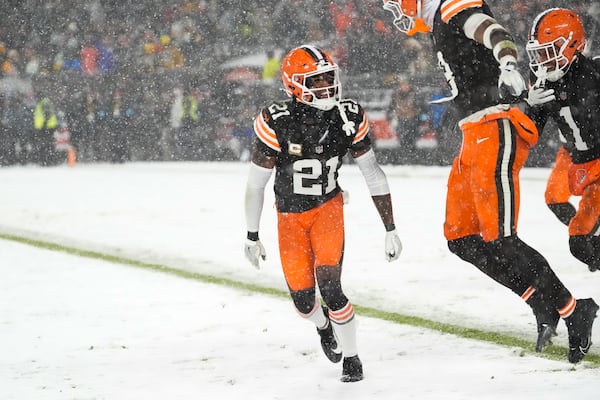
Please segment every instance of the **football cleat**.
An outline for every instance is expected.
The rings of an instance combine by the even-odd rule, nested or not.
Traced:
[[[542,352],[544,347],[549,344],[551,344],[551,338],[557,335],[556,330],[560,317],[557,311],[544,304],[542,298],[536,297],[530,301],[530,305],[536,318],[537,330],[538,335],[535,348],[536,352]]]
[[[588,352],[592,344],[591,340],[593,323],[599,307],[592,298],[587,299],[578,299],[572,315],[565,319],[568,331],[569,350],[568,355],[569,362],[573,363],[577,363],[583,359]]]
[[[343,382],[355,382],[359,381],[363,379],[363,374],[362,363],[357,355],[350,357],[345,357],[343,361],[343,370],[341,380]]]
[[[342,351],[338,343],[333,330],[332,324],[329,318],[328,311],[327,307],[323,306],[323,311],[327,319],[327,323],[325,327],[321,329],[317,328],[317,331],[320,337],[321,341],[321,346],[326,357],[333,363],[337,363],[341,360],[342,356]]]
[[[551,340],[553,336],[557,336],[556,330],[556,326],[548,323],[542,323],[538,325],[538,333],[535,350],[537,353],[542,352],[544,347],[552,344]]]

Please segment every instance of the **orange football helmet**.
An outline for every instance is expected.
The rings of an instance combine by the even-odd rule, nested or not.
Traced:
[[[341,98],[341,84],[339,78],[339,70],[337,65],[329,55],[317,47],[305,45],[292,50],[283,58],[281,70],[284,87],[288,95],[303,103],[322,110],[329,110],[338,104]]]
[[[578,53],[582,53],[586,45],[586,39],[582,23],[577,14],[570,10],[561,8],[553,8],[540,13],[534,20],[526,46],[526,50],[530,61],[529,66],[538,79],[556,81],[563,77],[576,57]]]
[[[396,28],[407,35],[411,36],[417,33],[425,33],[430,31],[422,17],[423,0],[383,0],[383,8],[388,11],[392,12],[394,19],[393,23]]]

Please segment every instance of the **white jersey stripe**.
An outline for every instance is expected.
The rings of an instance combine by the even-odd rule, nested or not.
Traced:
[[[465,9],[472,7],[480,7],[484,4],[482,0],[452,0],[443,4],[440,12],[441,12],[442,21],[447,22],[453,17]]]
[[[512,230],[513,203],[512,200],[513,195],[511,190],[510,179],[510,167],[512,148],[512,132],[510,123],[508,119],[502,119],[503,128],[502,133],[504,136],[504,150],[502,155],[500,175],[504,207],[503,209],[504,213],[501,220],[504,227],[504,236],[506,237],[511,236]]]
[[[367,134],[369,131],[369,125],[367,116],[365,114],[362,122],[359,126],[358,131],[353,141],[353,144],[357,143],[363,139]]]
[[[277,151],[281,151],[281,148],[277,140],[276,134],[265,122],[262,117],[262,114],[259,114],[256,118],[254,124],[254,130],[259,139],[269,147]]]

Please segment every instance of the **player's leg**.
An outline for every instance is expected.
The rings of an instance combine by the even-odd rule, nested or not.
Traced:
[[[321,343],[326,356],[333,362],[339,362],[341,358],[341,351],[337,350],[337,344],[329,318],[327,309],[322,307],[316,293],[316,282],[314,274],[314,259],[310,236],[310,227],[315,211],[311,210],[305,213],[294,213],[278,214],[278,226],[280,253],[283,272],[295,307],[300,316],[314,323],[321,338]]]
[[[576,209],[569,201],[571,195],[568,183],[568,170],[571,163],[571,158],[565,148],[561,146],[557,153],[554,166],[548,178],[545,191],[545,201],[548,207],[562,223],[568,226],[571,219],[576,214]]]
[[[341,281],[342,264],[344,245],[344,220],[342,195],[338,196],[317,208],[318,214],[313,223],[311,231],[311,242],[315,257],[315,272],[321,295],[328,308],[328,312],[335,336],[340,344],[344,359],[342,377],[342,381],[346,382],[357,381],[363,378],[362,364],[359,358],[356,337],[356,324],[354,310],[352,304],[343,292]]]
[[[472,159],[473,169],[470,186],[478,189],[473,192],[474,202],[483,240],[496,263],[491,264],[494,268],[490,273],[496,280],[504,284],[523,299],[531,308],[536,318],[538,335],[535,349],[540,352],[555,333],[559,317],[554,307],[538,288],[538,283],[528,265],[530,261],[551,271],[545,259],[531,248],[524,253],[519,248],[517,234],[518,217],[520,202],[520,187],[519,174],[528,156],[529,146],[519,135],[508,118],[501,118],[481,125],[472,125],[465,136],[472,138],[468,143],[477,148],[472,150],[477,156]],[[483,137],[490,137],[484,141],[473,139]]]
[[[482,237],[482,226],[498,235],[498,196],[494,180],[499,143],[497,123],[468,123],[463,129],[464,138],[462,153],[454,160],[448,180],[444,232],[450,250],[462,259],[474,265],[492,279],[520,295],[529,287],[522,282],[519,271],[511,269],[510,265],[499,259]],[[484,216],[478,209],[476,201],[488,201]]]
[[[579,209],[569,225],[569,238],[570,250],[574,257],[587,264],[590,271],[595,271],[600,269],[600,181],[596,181],[586,186],[579,203]]]

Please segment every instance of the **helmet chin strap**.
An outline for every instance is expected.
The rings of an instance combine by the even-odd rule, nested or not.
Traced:
[[[338,101],[336,105],[337,107],[340,115],[344,123],[342,127],[348,137],[356,133],[355,123],[351,121],[348,120],[346,113],[343,106]]]

